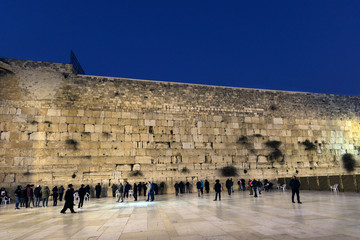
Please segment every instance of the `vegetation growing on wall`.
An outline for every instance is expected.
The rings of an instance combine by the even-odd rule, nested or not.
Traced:
[[[78,144],[79,144],[76,140],[72,139],[68,139],[67,141],[66,139],[66,144],[71,147],[75,150],[79,149],[78,148]]]
[[[223,167],[219,169],[221,176],[226,177],[236,176],[238,175],[236,167],[232,166],[225,166],[227,167]]]
[[[305,144],[305,150],[309,151],[314,150],[316,150],[317,146],[316,148],[316,145],[307,139],[303,142],[302,143],[304,146]]]
[[[279,158],[283,157],[283,154],[279,148],[280,147],[282,143],[279,141],[273,140],[275,141],[267,141],[265,145],[273,149],[273,151],[268,155],[269,159],[273,161],[276,160],[281,159]],[[282,160],[281,162],[283,162]]]
[[[143,176],[143,174],[140,170],[137,170],[130,172],[130,176],[134,177],[139,176]]]
[[[190,171],[187,167],[183,167],[181,170],[181,173],[189,173]]]
[[[351,172],[355,170],[355,166],[356,162],[354,156],[351,154],[347,153],[342,156],[342,158],[343,166],[347,172]]]

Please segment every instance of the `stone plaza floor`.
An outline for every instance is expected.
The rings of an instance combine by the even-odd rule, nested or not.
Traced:
[[[316,239],[320,240],[339,239],[360,239],[360,194],[354,193],[338,193],[301,191],[301,200],[304,204],[291,203],[291,191],[282,191],[265,192],[258,198],[250,197],[247,192],[236,192],[229,197],[224,191],[221,201],[213,201],[214,194],[210,193],[198,198],[196,194],[184,194],[180,196],[168,195],[157,196],[156,201],[152,202],[144,202],[144,197],[140,197],[140,201],[134,202],[132,199],[118,204],[112,197],[97,199],[92,199],[84,204],[84,208],[79,210],[75,208],[78,214],[71,214],[69,210],[64,214],[60,214],[63,204],[55,207],[37,208],[14,210],[14,204],[0,206],[0,239],[8,240],[13,239],[147,239],[160,240],[164,239],[181,240],[206,239],[279,239],[283,240],[300,239]]]

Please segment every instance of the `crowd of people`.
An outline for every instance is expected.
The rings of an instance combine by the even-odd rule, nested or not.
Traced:
[[[73,185],[69,183],[67,190],[61,185],[60,187],[54,186],[51,191],[47,185],[43,186],[37,185],[34,189],[34,185],[28,184],[26,187],[18,186],[14,192],[16,201],[14,209],[40,207],[48,207],[49,203],[49,198],[52,197],[52,206],[57,206],[58,201],[62,202],[64,197],[65,203],[61,213],[65,213],[68,207],[72,213],[76,213],[74,210],[74,196],[78,197],[78,207],[79,209],[83,207],[84,199],[87,194],[90,196],[90,186],[82,184],[78,190],[74,190]],[[128,182],[118,184],[113,184],[111,188],[113,197],[117,197],[117,202],[124,202],[124,198],[128,198],[131,194],[136,202],[139,196],[147,197],[146,201],[154,201],[159,189],[158,185],[152,181],[129,184]],[[266,191],[272,191],[273,187],[273,183],[266,179],[263,181],[253,178],[248,180],[247,185],[245,179],[240,179],[237,181],[238,187],[238,191],[249,191],[249,195],[253,195],[255,198],[262,194],[262,187]],[[186,183],[182,182],[176,182],[174,186],[176,196],[186,193],[191,193],[192,186],[187,180]],[[294,198],[295,194],[297,197],[297,202],[301,204],[299,193],[300,183],[294,175],[290,181],[289,184],[292,190],[292,202],[295,203]],[[210,182],[206,179],[205,181],[199,180],[196,184],[198,198],[204,194],[204,188],[206,193],[210,193]],[[215,197],[214,201],[221,200],[221,194],[223,187],[219,180],[217,179],[214,185]],[[228,178],[225,183],[228,195],[234,194],[234,184],[232,178]],[[102,190],[100,183],[95,186],[95,194],[97,198],[100,198]],[[1,198],[9,197],[5,188],[0,188],[0,194]]]

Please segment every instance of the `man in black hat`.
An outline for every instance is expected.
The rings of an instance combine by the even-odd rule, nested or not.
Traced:
[[[79,202],[78,207],[80,210],[83,206],[84,198],[86,194],[86,191],[85,186],[83,183],[78,191],[79,197]]]
[[[65,201],[64,208],[59,212],[65,214],[66,210],[69,208],[71,212],[72,213],[76,213],[73,208],[74,206],[74,192],[73,185],[69,183],[68,188],[65,194]]]
[[[291,186],[292,190],[292,203],[295,203],[294,198],[295,193],[297,196],[297,200],[298,204],[302,204],[302,202],[300,200],[299,191],[300,187],[300,183],[298,179],[297,180],[296,175],[293,175],[291,180],[290,181],[289,185]]]

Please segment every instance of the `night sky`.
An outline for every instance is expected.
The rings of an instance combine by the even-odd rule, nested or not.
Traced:
[[[204,0],[200,1],[174,0],[159,1],[154,0],[82,1],[15,1],[2,1],[0,9],[0,57],[56,62],[69,62],[69,51],[73,50],[87,74],[92,75],[108,76],[225,86],[354,95],[360,96],[360,0],[303,0],[299,1],[283,0],[246,0],[222,1]]]

